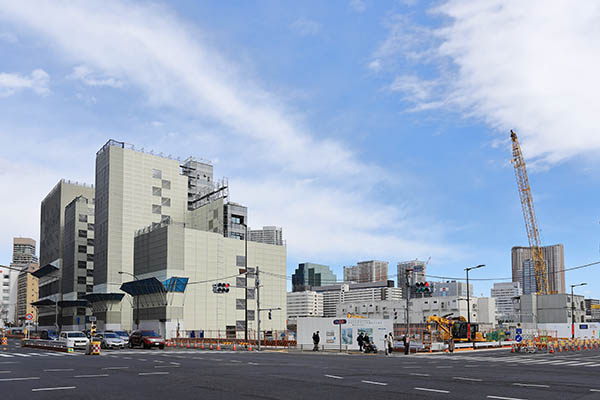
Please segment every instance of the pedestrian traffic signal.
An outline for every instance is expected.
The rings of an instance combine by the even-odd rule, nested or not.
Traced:
[[[270,311],[269,309],[268,315],[268,319],[272,319],[271,309]]]
[[[212,285],[214,294],[215,293],[228,293],[229,291],[230,285],[229,283],[225,283],[219,282],[221,283],[216,283]]]
[[[425,294],[433,292],[432,291],[432,284],[431,286],[429,282],[417,282],[415,285],[417,294],[418,293],[425,293]]]
[[[394,311],[394,320],[396,320],[398,316],[398,312],[396,311]]]

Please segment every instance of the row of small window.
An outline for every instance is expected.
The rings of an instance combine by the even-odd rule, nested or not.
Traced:
[[[79,261],[78,262],[78,268],[81,269],[87,269],[88,267],[88,262],[86,261],[81,260]],[[87,260],[89,261],[93,261],[93,259],[91,260]],[[91,253],[90,256],[93,256]]]
[[[93,231],[94,229],[94,225],[89,223],[88,222],[88,226],[87,230],[83,229],[78,230],[78,237],[83,238],[87,238],[88,236],[88,231]]]
[[[78,217],[78,221],[81,222],[88,222],[88,215],[86,214],[79,214]],[[89,230],[93,230],[93,223],[88,223],[88,228]]]
[[[87,284],[87,277],[85,276],[79,276],[77,282],[79,284],[85,284],[83,285]]]
[[[88,249],[88,246],[93,246],[93,239],[88,239],[88,245],[79,245],[78,248],[78,253],[87,253]],[[91,240],[91,245],[90,243]]]
[[[162,214],[163,210],[161,205],[152,205],[152,213],[155,214]]]
[[[87,245],[90,246],[94,246],[94,239],[92,238],[88,238],[87,241]],[[84,238],[81,234],[82,231],[78,231],[80,232],[80,235],[78,235],[82,238]]]

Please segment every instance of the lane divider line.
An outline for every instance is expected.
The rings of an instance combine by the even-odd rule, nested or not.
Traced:
[[[45,391],[64,390],[74,389],[77,387],[75,386],[67,386],[65,387],[55,387],[41,388],[37,388],[31,389],[32,392]]]
[[[369,384],[379,385],[383,386],[387,386],[389,384],[387,383],[379,382],[364,380],[361,381],[361,382]]]
[[[419,376],[428,377],[431,375],[424,373],[410,373],[410,375],[415,376]]]
[[[537,384],[518,383],[513,383],[514,386],[529,387],[530,387],[549,388],[550,386],[549,385]]]
[[[74,369],[70,369],[69,368],[65,369],[45,369],[42,371],[47,372],[61,372],[74,371]]]
[[[78,378],[90,378],[103,377],[107,377],[110,375],[106,374],[92,374],[90,375],[77,375],[73,377]]]
[[[141,376],[152,375],[165,375],[170,373],[168,372],[149,372],[145,373],[139,373],[137,374]]]
[[[460,380],[469,381],[480,382],[483,380],[478,378],[460,377],[453,377],[453,379]]]
[[[0,382],[15,381],[19,381],[34,380],[38,380],[41,378],[39,377],[23,377],[19,378],[4,378],[0,379]]]
[[[343,379],[345,378],[338,376],[334,375],[330,375],[326,374],[324,376],[329,378],[338,379]]]
[[[527,399],[518,398],[506,397],[498,396],[488,395],[487,398],[501,400],[525,400]]]
[[[414,390],[425,391],[440,393],[446,393],[446,394],[450,393],[450,392],[446,390],[434,389],[429,388],[415,387]]]

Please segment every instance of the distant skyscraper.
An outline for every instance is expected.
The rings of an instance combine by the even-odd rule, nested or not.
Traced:
[[[265,243],[275,245],[283,245],[282,228],[274,226],[265,226],[260,230],[251,230],[249,233],[249,240],[257,242]]]
[[[537,284],[535,278],[535,271],[532,263],[531,248],[527,247],[513,247],[511,252],[512,264],[512,282],[519,282],[524,294],[537,293]],[[565,293],[564,251],[562,243],[557,245],[545,246],[542,249],[547,268],[547,275],[550,293]],[[533,275],[533,281],[530,279]]]
[[[418,282],[422,282],[426,281],[426,262],[417,260],[410,261],[399,262],[397,265],[397,283],[398,287],[405,288],[407,280],[407,270],[413,270],[408,276],[410,277],[409,282],[411,289],[411,297],[415,297],[416,292],[415,283]],[[403,293],[404,298],[406,298],[407,292],[406,289]]]
[[[335,284],[338,279],[328,266],[311,263],[301,263],[295,271],[295,272],[292,276],[292,292],[298,292],[308,290],[313,287],[323,286]]]
[[[36,255],[36,240],[29,238],[19,238],[13,238],[13,259],[12,263],[15,264],[25,265],[39,262],[38,261],[38,257]]]
[[[500,283],[495,283],[491,291],[491,297],[496,298],[497,319],[503,321],[515,321],[514,298],[523,294],[523,292],[519,282],[502,282]]]
[[[361,283],[372,282],[387,281],[388,277],[388,262],[371,260],[372,261],[366,261],[358,262],[356,266],[344,267],[344,282],[349,282]]]

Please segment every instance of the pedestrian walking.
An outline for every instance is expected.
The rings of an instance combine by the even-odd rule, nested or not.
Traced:
[[[360,333],[356,339],[359,347],[359,351],[361,352],[363,351],[363,347],[364,341],[363,334],[361,331]]]
[[[386,333],[384,336],[383,342],[383,346],[385,350],[385,354],[387,357],[388,353],[388,336]]]
[[[388,351],[388,354],[392,355],[394,344],[394,339],[392,333],[390,332],[387,336],[387,343],[386,343]]]
[[[318,351],[319,349],[319,341],[320,343],[319,331],[316,331],[313,335],[313,342],[314,346],[313,351]]]
[[[403,338],[404,351],[405,355],[409,355],[410,351],[410,338],[407,336],[409,335],[404,335]]]

